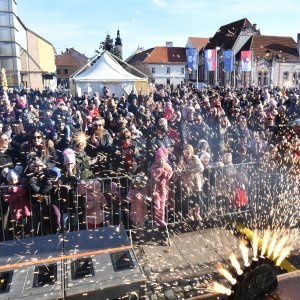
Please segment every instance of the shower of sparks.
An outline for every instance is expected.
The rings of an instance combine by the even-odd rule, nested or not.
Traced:
[[[271,235],[271,234],[270,230],[266,230],[264,236],[263,235],[262,245],[261,256],[264,256],[267,250],[268,243],[270,239]]]
[[[258,237],[257,232],[255,229],[253,236],[252,244],[253,252],[253,257],[256,258],[257,258],[258,250]],[[248,253],[247,254],[248,256]]]
[[[276,263],[276,266],[280,266],[285,259],[290,253],[297,238],[299,234],[298,229],[290,230],[276,230],[272,231],[269,229],[264,231],[264,236],[262,237],[262,241],[260,241],[256,230],[253,235],[252,245],[253,251],[253,260],[257,260],[257,255],[260,242],[261,242],[261,254],[263,257],[265,254]],[[225,278],[231,285],[235,285],[237,281],[230,272],[221,266],[217,266],[217,272]],[[244,240],[242,240],[239,245],[240,250],[243,258],[245,267],[249,266],[249,251],[246,245]],[[229,257],[231,264],[239,275],[243,275],[243,270],[240,265],[235,254],[232,253]],[[209,289],[212,291],[217,292],[228,295],[228,288],[217,282],[213,282],[213,283]]]
[[[234,267],[238,275],[241,275],[243,272],[239,263],[235,255],[236,254],[231,254],[229,258],[232,266]]]
[[[237,281],[236,280],[231,274],[230,272],[222,267],[218,267],[217,269],[218,273],[228,280],[232,285],[236,284]]]
[[[284,259],[288,256],[292,249],[292,246],[288,247],[287,247],[283,249],[278,258],[276,262],[276,266],[280,266]]]
[[[224,294],[229,296],[232,293],[230,289],[221,284],[217,282],[213,282],[213,284],[209,287],[209,291],[210,290],[213,292]]]
[[[276,245],[276,244],[278,237],[278,232],[275,232],[272,237],[267,252],[268,257],[272,258],[271,257],[271,256]]]
[[[286,235],[280,239],[274,249],[273,253],[272,257],[273,255],[273,260],[276,260],[281,252],[282,250],[285,246],[288,240],[288,236]]]
[[[240,245],[239,245],[242,255],[244,261],[244,265],[247,266],[251,265],[249,263],[248,254],[249,256],[249,250],[247,246],[246,246],[244,241],[241,241]],[[253,256],[256,257],[256,255]]]

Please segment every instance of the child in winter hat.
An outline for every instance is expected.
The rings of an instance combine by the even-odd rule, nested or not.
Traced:
[[[76,175],[77,172],[76,167],[76,158],[75,153],[72,149],[68,148],[69,149],[64,150],[63,154],[64,160],[64,169],[67,175],[72,176]]]
[[[64,158],[64,165],[69,164],[76,164],[76,160],[75,153],[72,149],[68,148],[69,149],[64,150],[63,154]]]
[[[20,185],[20,175],[24,169],[21,166],[17,166],[13,169],[5,168],[2,173],[3,175],[6,174],[7,181],[9,186],[3,189],[3,195],[4,201],[8,203],[10,208],[10,215],[12,220],[18,222],[21,218],[25,218],[31,216],[30,206],[26,189]]]

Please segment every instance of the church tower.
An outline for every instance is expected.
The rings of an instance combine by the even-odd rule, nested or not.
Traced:
[[[120,53],[120,57],[123,61],[123,55],[122,44],[122,40],[121,40],[119,28],[118,28],[117,32],[117,36],[115,40],[115,49],[116,47],[119,51]]]

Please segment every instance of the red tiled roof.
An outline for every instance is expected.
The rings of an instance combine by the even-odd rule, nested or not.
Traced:
[[[144,51],[133,56],[128,62],[129,64],[133,65],[139,62],[147,63],[160,64],[179,64],[186,63],[186,48],[180,47],[154,47],[156,48],[151,48]]]
[[[207,43],[209,39],[208,38],[196,37],[188,37],[188,42],[186,43],[191,45],[191,48],[195,48],[199,49],[199,51],[206,46]]]
[[[60,55],[56,55],[55,60],[55,64],[58,66],[62,65],[63,66],[71,66],[78,65],[80,66],[88,62],[88,58],[83,54],[72,48],[69,49],[69,50],[65,52]]]
[[[145,59],[151,54],[154,49],[155,48],[151,48],[136,54],[131,57],[127,62],[128,64],[135,65],[135,64],[140,62],[144,62]]]
[[[297,45],[293,38],[289,37],[272,36],[260,35],[256,35],[252,37],[251,48],[255,56],[258,57],[272,58],[274,54],[275,55],[279,55],[279,57],[285,60],[299,60],[299,54],[297,49]]]

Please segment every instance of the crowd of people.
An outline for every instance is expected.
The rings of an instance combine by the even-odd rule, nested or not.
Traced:
[[[171,190],[176,198],[176,190],[180,185],[184,218],[199,220],[209,205],[208,185],[213,184],[217,192],[217,202],[245,206],[247,201],[246,188],[248,179],[246,174],[235,166],[254,162],[269,173],[284,172],[298,176],[300,165],[300,91],[286,88],[262,88],[254,87],[236,90],[220,87],[206,87],[199,90],[191,85],[156,86],[148,95],[132,92],[127,96],[118,97],[105,88],[101,96],[97,93],[91,95],[85,94],[80,98],[47,90],[9,90],[0,94],[0,153],[1,215],[3,232],[9,232],[12,224],[16,231],[33,232],[37,234],[65,229],[71,230],[96,227],[106,224],[128,222],[127,226],[144,226],[149,219],[149,209],[153,207],[153,223],[163,227],[166,223],[165,209]],[[211,179],[211,169],[222,169],[222,178],[218,178],[217,171]],[[110,178],[109,186],[104,186],[99,178]]]

